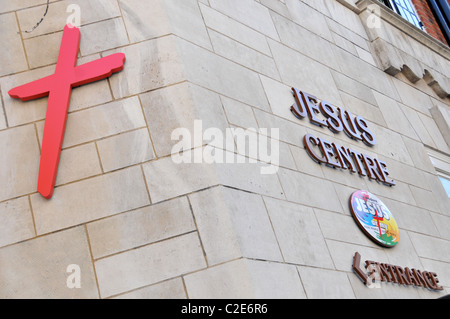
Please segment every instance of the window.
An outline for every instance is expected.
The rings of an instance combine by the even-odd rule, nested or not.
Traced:
[[[442,31],[444,36],[449,44],[450,44],[450,6],[449,2],[446,1],[448,0],[427,0],[430,5],[432,11]]]
[[[410,0],[378,0],[383,3],[392,10],[417,27],[423,30],[423,24],[418,17],[418,16]]]
[[[427,149],[427,152],[432,163],[436,170],[438,176],[446,192],[448,197],[450,198],[450,157],[446,156],[441,153],[436,152],[431,150],[432,149]]]
[[[450,179],[448,179],[444,177],[439,176],[440,179],[443,185],[445,190],[446,190],[448,196],[450,199]]]

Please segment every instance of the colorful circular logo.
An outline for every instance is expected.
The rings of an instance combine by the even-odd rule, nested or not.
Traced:
[[[366,235],[378,244],[387,247],[393,247],[398,244],[400,237],[398,226],[392,214],[385,204],[374,195],[366,191],[360,190],[352,194],[350,201],[350,206],[352,214],[356,222]]]

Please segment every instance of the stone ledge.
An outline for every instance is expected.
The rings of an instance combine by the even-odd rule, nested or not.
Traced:
[[[445,57],[445,58],[450,59],[450,48],[444,44],[434,38],[425,32],[419,29],[406,20],[391,10],[376,1],[372,0],[358,0],[355,4],[359,10],[358,14],[360,14],[367,9],[371,5],[378,5],[380,8],[380,18],[394,26],[428,47],[433,50]],[[346,0],[337,0],[341,2]]]
[[[410,54],[412,53],[419,54],[411,44],[408,38],[394,39],[399,43],[391,43],[385,39],[390,36],[382,27],[378,28],[370,28],[364,24],[368,33],[372,48],[376,56],[379,66],[387,73],[394,76],[401,71],[412,83],[416,83],[419,79],[424,79],[427,84],[432,88],[439,97],[445,98],[450,96],[450,80],[438,70],[432,66],[426,65],[418,59]],[[438,55],[437,60],[432,58],[433,62],[439,64],[439,59],[444,59],[448,62],[450,59],[450,48],[416,27],[400,16],[384,6],[373,0],[358,0],[355,4],[359,11],[353,10],[360,15],[361,20],[368,19],[369,15],[378,14],[381,20],[417,42]],[[379,10],[377,13],[370,5],[376,5]],[[405,52],[405,43],[406,48],[408,52]]]

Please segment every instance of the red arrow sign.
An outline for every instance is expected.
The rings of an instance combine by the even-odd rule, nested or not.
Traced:
[[[57,173],[69,106],[72,88],[103,79],[109,77],[114,73],[123,70],[125,61],[125,55],[121,53],[114,54],[85,64],[80,66],[76,66],[80,40],[80,33],[79,29],[70,25],[66,25],[64,29],[63,36],[55,73],[49,76],[15,88],[8,92],[11,97],[20,99],[26,101],[43,97],[49,96],[42,145],[38,183],[38,192],[43,196],[48,199],[52,198]]]

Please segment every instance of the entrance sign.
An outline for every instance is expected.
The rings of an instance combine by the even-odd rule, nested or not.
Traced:
[[[390,282],[395,284],[411,286],[422,287],[433,290],[442,291],[443,287],[438,285],[439,281],[437,273],[426,271],[421,271],[413,268],[405,267],[406,268],[386,263],[381,263],[369,260],[365,260],[365,267],[368,271],[368,274],[360,268],[361,256],[358,252],[355,252],[352,268],[359,278],[369,287],[373,287],[373,283],[377,281],[384,282]]]
[[[9,91],[9,95],[13,98],[17,98],[26,101],[49,96],[45,123],[43,137],[38,182],[38,192],[44,197],[48,199],[52,198],[57,173],[69,106],[72,88],[103,79],[108,77],[124,68],[125,58],[124,53],[117,53],[85,64],[80,66],[76,66],[80,40],[80,33],[79,29],[68,24],[64,29],[62,41],[56,68],[54,74],[27,84],[17,87]]]
[[[368,237],[378,244],[385,247],[394,247],[399,243],[400,235],[398,227],[393,215],[383,202],[374,195],[366,191],[359,190],[354,193],[353,194],[350,199],[350,209],[353,217],[358,225]]]

